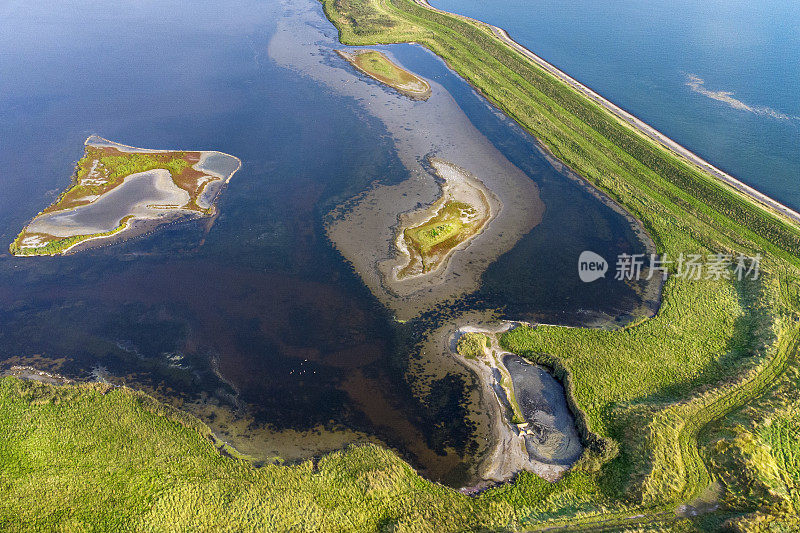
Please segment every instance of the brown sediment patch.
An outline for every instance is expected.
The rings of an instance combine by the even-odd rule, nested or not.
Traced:
[[[348,51],[336,50],[337,54],[349,62],[354,68],[372,78],[393,88],[402,94],[416,100],[426,100],[430,97],[432,92],[430,84],[424,79],[401,67],[391,60],[382,52],[366,49]]]
[[[0,363],[0,371],[7,373],[12,373],[17,369],[35,369],[39,371],[51,374],[61,374],[65,365],[69,362],[67,358],[62,357],[58,358],[52,358],[39,354],[35,354],[28,356],[13,356],[5,358]]]
[[[235,410],[227,405],[222,405],[213,398],[183,404],[181,408],[200,419],[209,426],[217,437],[246,456],[257,462],[291,462],[315,457],[344,448],[348,445],[368,442],[381,445],[386,444],[376,438],[365,433],[338,426],[319,426],[305,430],[287,429],[275,429],[257,421],[244,409]]]

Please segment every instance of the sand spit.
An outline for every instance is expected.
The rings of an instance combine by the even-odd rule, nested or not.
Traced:
[[[562,386],[544,369],[530,364],[500,347],[495,336],[513,327],[512,322],[503,322],[498,325],[465,326],[451,333],[448,339],[450,355],[478,376],[481,389],[481,408],[490,411],[491,445],[479,460],[477,471],[481,481],[468,491],[475,491],[512,478],[519,471],[529,471],[548,481],[554,482],[561,478],[582,453],[582,446],[572,415],[569,411]],[[491,344],[484,359],[468,360],[456,352],[458,338],[465,333],[482,333],[489,336]],[[511,411],[505,390],[500,382],[512,378],[516,398],[526,418],[525,424],[514,424],[511,420]]]
[[[336,50],[337,54],[346,60],[356,69],[366,75],[390,86],[402,94],[416,100],[427,100],[431,94],[431,86],[427,81],[416,75],[404,69],[397,64],[388,59],[382,52],[368,49],[344,51],[346,50]],[[408,80],[404,83],[397,83],[362,68],[358,61],[359,56],[364,54],[380,54],[388,62],[393,64],[399,71],[403,73]]]

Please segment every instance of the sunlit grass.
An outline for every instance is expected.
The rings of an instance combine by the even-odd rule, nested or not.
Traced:
[[[0,523],[2,531],[60,530],[67,531],[105,530],[238,531],[364,531],[392,527],[399,531],[446,531],[502,527],[512,519],[510,505],[473,499],[421,479],[408,464],[389,451],[373,445],[354,447],[293,466],[268,465],[257,469],[244,461],[222,455],[212,446],[208,428],[195,419],[134,391],[95,384],[59,387],[7,378],[0,381]]]
[[[394,88],[414,96],[425,97],[430,91],[430,86],[425,80],[410,72],[398,66],[381,52],[372,50],[355,51],[350,55],[345,56],[358,68],[370,76]]]

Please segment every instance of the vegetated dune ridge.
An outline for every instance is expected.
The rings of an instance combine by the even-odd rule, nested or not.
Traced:
[[[10,251],[18,256],[63,254],[94,246],[107,244],[145,233],[175,221],[214,216],[216,212],[215,202],[223,188],[241,166],[239,158],[215,151],[194,151],[141,149],[117,143],[92,135],[86,139],[84,157],[78,162],[71,184],[54,203],[36,216],[22,231],[10,246]]]

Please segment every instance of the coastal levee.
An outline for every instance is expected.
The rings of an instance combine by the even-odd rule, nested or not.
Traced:
[[[708,431],[716,430],[715,449],[744,454],[742,441],[729,436],[740,421],[770,416],[743,408],[797,371],[798,318],[800,313],[800,230],[794,213],[737,183],[585,91],[516,46],[502,32],[483,23],[435,10],[412,0],[323,0],[325,12],[337,27],[343,43],[364,46],[374,43],[417,42],[438,55],[493,103],[535,136],[546,150],[641,221],[659,254],[675,258],[688,253],[732,258],[738,254],[760,258],[761,273],[753,279],[737,279],[729,262],[721,277],[692,280],[681,277],[677,265],[668,266],[661,307],[654,317],[611,329],[566,328],[557,326],[520,326],[501,335],[500,344],[505,350],[548,367],[562,380],[579,427],[585,427],[586,449],[567,474],[546,491],[548,503],[523,504],[518,518],[525,529],[591,528],[620,529],[667,523],[684,527],[696,520],[729,525],[750,512],[753,519],[798,524],[791,498],[779,497],[789,511],[763,509],[753,495],[733,495],[728,488],[763,467],[749,463],[750,471],[723,466],[707,439]],[[495,490],[492,496],[542,501],[527,480]],[[729,504],[736,497],[736,510]]]
[[[717,178],[732,188],[775,213],[787,218],[796,224],[800,224],[800,213],[777,201],[718,168],[645,122],[607,99],[514,40],[505,29],[480,21],[434,8],[425,0],[413,0],[419,5],[427,9],[451,16],[461,17],[468,21],[489,28],[495,37],[514,50],[586,97],[604,108],[628,125],[703,171]]]

